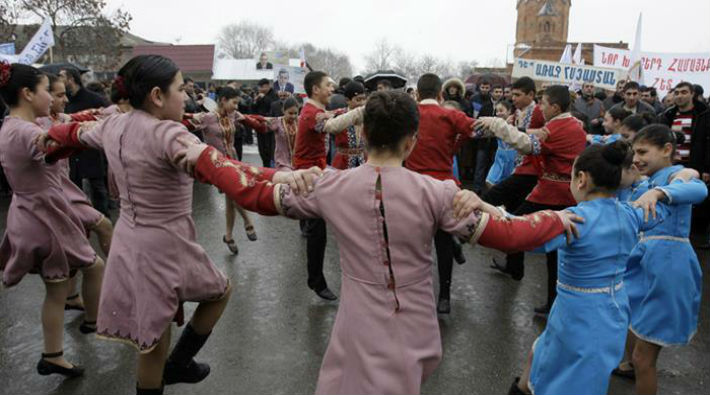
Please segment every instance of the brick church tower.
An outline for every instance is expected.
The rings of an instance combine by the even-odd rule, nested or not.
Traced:
[[[567,42],[569,22],[569,15],[571,4],[571,0],[517,0],[517,15],[516,44],[526,44],[535,47],[542,47],[555,46]]]

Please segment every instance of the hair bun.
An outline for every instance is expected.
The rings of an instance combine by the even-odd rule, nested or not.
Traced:
[[[627,156],[628,146],[625,142],[621,141],[617,141],[615,142],[604,146],[602,150],[602,156],[606,161],[615,166],[621,166],[626,158]]]
[[[9,81],[11,76],[11,64],[6,61],[0,61],[0,88],[1,88],[8,84]]]

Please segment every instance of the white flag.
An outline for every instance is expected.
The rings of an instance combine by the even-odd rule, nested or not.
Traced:
[[[572,63],[575,64],[580,65],[584,65],[585,63],[584,59],[582,57],[582,44],[578,43],[573,56],[572,57]]]
[[[54,39],[50,19],[46,18],[38,30],[20,54],[17,63],[31,64],[37,61],[50,47],[54,46]]]
[[[571,64],[572,62],[572,56],[571,45],[567,44],[560,59],[559,63],[567,64]]]
[[[630,67],[628,70],[628,75],[630,80],[635,81],[641,84],[643,82],[641,62],[642,58],[641,47],[642,17],[642,14],[640,12],[638,20],[635,39],[633,48],[631,52]]]

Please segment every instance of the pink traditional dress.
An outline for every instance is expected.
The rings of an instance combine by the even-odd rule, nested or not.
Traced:
[[[115,179],[115,175],[112,170],[110,166],[108,166],[107,171],[107,180],[109,197],[113,200],[119,200],[119,194],[117,184]],[[125,112],[116,104],[110,106],[105,108],[100,111],[99,117],[104,118],[111,115],[120,114]]]
[[[297,121],[290,123],[285,120],[284,117],[279,117],[273,122],[271,124],[269,128],[274,131],[275,139],[275,154],[274,156],[276,168],[280,170],[292,170],[292,161],[295,145],[295,141],[298,124]]]
[[[0,248],[0,268],[3,272],[3,285],[8,286],[16,285],[26,273],[39,273],[45,281],[63,281],[69,277],[72,270],[93,265],[95,261],[96,255],[85,235],[85,230],[79,217],[64,193],[61,176],[64,170],[60,164],[47,164],[43,153],[39,152],[35,146],[33,139],[43,132],[42,128],[34,123],[10,116],[5,118],[0,134],[0,162],[14,192],[8,213],[6,230]]]
[[[87,234],[104,218],[103,214],[95,209],[84,192],[77,186],[73,183],[69,177],[69,166],[68,159],[62,159],[57,162],[62,170],[58,173],[61,179],[61,186],[64,193],[71,204],[72,208],[80,219]],[[66,114],[56,114],[53,116],[38,118],[36,122],[41,126],[43,130],[48,131],[52,126],[60,124],[74,121],[70,115]]]
[[[194,223],[191,216],[193,179],[177,166],[177,155],[184,148],[177,138],[198,141],[182,124],[168,120],[162,121],[141,110],[134,110],[129,113],[111,116],[96,124],[66,124],[50,129],[49,135],[63,147],[56,154],[65,156],[71,148],[89,147],[103,150],[115,174],[121,202],[120,214],[114,231],[111,249],[105,271],[96,332],[102,337],[130,342],[142,352],[150,352],[178,312],[182,302],[215,300],[223,297],[230,282],[212,263],[203,248],[197,243]],[[230,180],[229,188],[236,188],[237,192],[229,196],[246,209],[266,214],[276,214],[272,184],[258,181],[270,179],[275,172],[241,165],[229,164],[230,168],[238,174],[237,180]],[[202,153],[209,156],[214,150],[209,148]]]
[[[551,212],[543,212],[515,220],[495,219],[484,213],[474,213],[462,220],[454,219],[452,206],[454,197],[458,189],[453,181],[439,181],[403,168],[379,167],[366,164],[348,171],[328,171],[318,180],[314,190],[308,197],[298,196],[282,187],[280,203],[283,214],[293,218],[324,218],[339,242],[342,273],[341,300],[329,344],[322,363],[316,393],[321,394],[418,394],[422,384],[438,366],[442,352],[432,281],[432,240],[436,230],[440,229],[475,243],[506,250],[529,250],[544,243],[562,232],[561,220]]]

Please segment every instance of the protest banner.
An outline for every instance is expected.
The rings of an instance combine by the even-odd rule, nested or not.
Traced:
[[[659,97],[663,97],[679,82],[686,81],[703,86],[706,92],[710,90],[710,53],[673,53],[641,52],[641,64],[643,71],[643,85],[656,88]],[[615,68],[627,70],[631,64],[631,51],[623,49],[612,48],[594,45],[594,66]]]
[[[527,59],[520,59],[516,58],[514,62],[512,77],[517,78],[525,76],[529,77],[536,81],[541,81],[552,82],[564,85],[591,83],[598,87],[610,90],[614,89],[618,80],[622,74],[621,70],[584,65],[568,64],[541,60]]]

